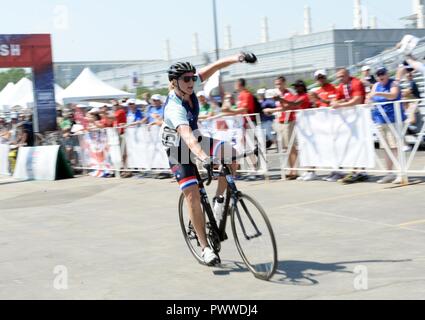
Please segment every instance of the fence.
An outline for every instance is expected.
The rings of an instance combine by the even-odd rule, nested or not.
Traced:
[[[136,125],[117,128],[111,128],[95,130],[79,135],[70,137],[62,140],[62,144],[65,148],[68,158],[76,169],[89,171],[92,176],[103,177],[122,172],[133,172],[170,173],[170,168],[168,158],[160,138],[160,126]],[[240,153],[253,150],[258,145],[262,156],[241,160],[239,173],[248,173],[262,175],[267,175],[267,168],[266,149],[264,133],[261,129],[260,115],[242,115],[240,116],[224,116],[216,117],[200,123],[200,130],[203,135],[222,141],[228,142]],[[251,119],[255,117],[255,122]]]
[[[297,115],[295,127],[286,144],[282,132],[278,130],[278,144],[282,176],[285,180],[288,171],[308,171],[327,172],[332,171],[341,172],[354,169],[362,169],[368,173],[388,174],[393,173],[398,175],[404,184],[408,182],[408,177],[414,174],[425,174],[425,164],[418,156],[418,151],[424,140],[425,125],[422,124],[414,138],[414,145],[412,150],[406,150],[406,135],[410,124],[404,119],[402,110],[406,104],[412,104],[411,112],[415,112],[422,100],[408,100],[394,102],[395,121],[391,121],[384,107],[390,103],[378,103],[334,110],[329,108],[311,109],[295,111]],[[385,134],[391,133],[395,138],[395,146],[390,147],[388,138],[383,136],[383,130],[379,130],[377,126],[372,122],[372,111],[381,116],[387,126]],[[395,168],[391,169],[385,166],[381,158],[382,154],[374,148],[377,141],[381,146],[384,158],[388,158]],[[289,166],[291,150],[298,148],[299,153],[296,166]],[[287,116],[287,120],[284,125],[290,126]],[[326,161],[326,157],[331,158],[332,161]],[[322,135],[326,139],[320,139]]]

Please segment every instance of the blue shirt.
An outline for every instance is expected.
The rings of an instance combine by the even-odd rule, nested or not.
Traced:
[[[148,108],[147,115],[146,115],[148,119],[148,124],[153,123],[157,121],[153,116],[155,114],[159,115],[163,120],[164,116],[164,106],[157,107],[153,106],[149,106]]]
[[[261,104],[261,110],[268,109],[272,108],[272,109],[276,108],[276,102],[272,99],[265,99]],[[261,121],[272,121],[274,120],[274,116],[272,115],[267,115],[262,112],[261,115]]]
[[[140,121],[143,119],[143,113],[138,109],[137,108],[135,112],[133,112],[130,110],[128,111],[127,116],[127,124],[129,124]]]
[[[394,103],[388,103],[381,106],[391,124],[396,122],[395,107]],[[384,93],[390,93],[392,88],[395,84],[395,80],[391,78],[385,86],[378,82],[374,91]],[[375,107],[372,111],[372,117],[374,122],[378,124],[384,124],[388,123],[380,112],[378,107]],[[372,101],[376,103],[380,103],[397,101],[401,100],[402,96],[400,91],[398,98],[391,100],[381,96],[376,96],[372,98]],[[402,105],[400,102],[400,112],[402,116],[402,121],[406,120],[406,116]]]

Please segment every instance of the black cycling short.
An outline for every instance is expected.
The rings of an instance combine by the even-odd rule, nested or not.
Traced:
[[[196,158],[183,141],[181,147],[172,147],[168,149],[167,154],[169,158],[171,169],[177,180],[182,191],[193,185],[197,185],[198,181],[196,175]],[[236,150],[227,142],[216,140],[209,137],[199,136],[198,140],[203,150],[207,155],[227,159],[236,156]]]

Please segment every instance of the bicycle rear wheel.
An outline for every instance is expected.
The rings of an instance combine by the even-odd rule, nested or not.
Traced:
[[[277,267],[277,250],[275,237],[269,220],[264,210],[259,203],[249,196],[242,194],[236,204],[232,206],[231,213],[233,234],[237,248],[242,258],[249,270],[253,273],[255,277],[264,280],[268,280],[275,274]]]

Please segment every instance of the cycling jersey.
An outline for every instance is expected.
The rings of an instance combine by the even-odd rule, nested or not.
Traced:
[[[171,168],[182,191],[191,186],[198,184],[195,160],[193,155],[186,144],[181,138],[177,131],[178,127],[184,125],[189,125],[203,150],[207,155],[224,157],[224,155],[235,156],[236,152],[230,144],[200,135],[198,131],[198,120],[200,109],[199,103],[195,93],[190,96],[193,108],[191,108],[189,103],[176,95],[175,91],[171,91],[167,98],[164,108],[164,120],[161,130],[162,143],[166,148]],[[200,76],[194,86],[200,86]]]
[[[161,134],[163,145],[168,148],[173,147],[181,147],[181,141],[180,136],[177,131],[178,127],[182,125],[189,125],[193,132],[198,131],[198,120],[200,108],[198,99],[194,92],[190,97],[193,108],[191,108],[189,102],[181,99],[174,91],[171,91],[168,96],[164,106],[164,120],[161,129]],[[201,81],[199,75],[195,87],[200,85]]]

